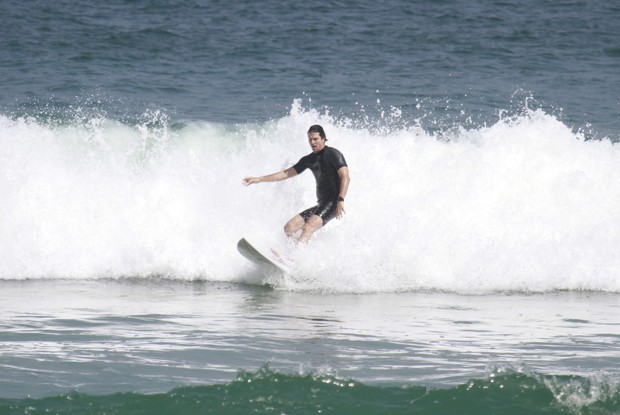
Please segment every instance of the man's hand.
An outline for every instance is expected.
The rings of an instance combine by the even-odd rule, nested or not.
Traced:
[[[246,186],[253,184],[260,183],[260,177],[247,177],[242,180],[242,184]]]
[[[336,212],[336,216],[338,219],[342,219],[344,216],[345,212],[344,203],[343,201],[339,201],[338,203],[337,201]]]

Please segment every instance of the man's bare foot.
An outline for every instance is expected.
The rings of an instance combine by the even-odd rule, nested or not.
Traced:
[[[292,263],[292,259],[285,257],[284,255],[274,248],[271,248],[271,251],[275,258],[276,259],[280,262],[285,265],[288,263]]]

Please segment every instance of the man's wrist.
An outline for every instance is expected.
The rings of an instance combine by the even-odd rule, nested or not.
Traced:
[[[344,202],[345,200],[343,197],[339,196],[338,195],[337,202]]]

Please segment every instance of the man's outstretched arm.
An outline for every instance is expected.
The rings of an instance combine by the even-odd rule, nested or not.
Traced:
[[[253,184],[264,182],[271,182],[284,180],[293,177],[297,175],[296,170],[292,167],[285,170],[275,173],[270,174],[265,176],[255,177],[250,176],[243,179],[242,183],[246,186]]]

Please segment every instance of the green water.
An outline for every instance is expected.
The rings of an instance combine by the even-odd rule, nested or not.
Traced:
[[[356,415],[401,414],[454,415],[479,414],[526,415],[549,414],[617,414],[620,409],[620,389],[616,383],[595,382],[578,377],[543,376],[523,373],[497,373],[484,380],[473,380],[453,388],[437,389],[420,386],[384,387],[370,386],[351,380],[329,376],[307,375],[288,375],[275,372],[265,367],[256,372],[239,374],[235,381],[225,384],[177,388],[167,393],[153,394],[121,393],[99,396],[73,393],[38,399],[0,399],[0,414],[123,414],[127,415],[148,414],[244,414],[347,414]]]

